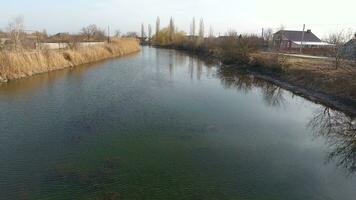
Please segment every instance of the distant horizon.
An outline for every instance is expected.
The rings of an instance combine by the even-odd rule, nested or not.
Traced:
[[[300,0],[296,6],[293,1],[273,0],[267,2],[259,0],[254,0],[247,2],[239,0],[222,0],[218,2],[214,1],[195,0],[188,2],[182,2],[175,0],[168,2],[161,0],[153,0],[149,2],[142,2],[138,0],[132,0],[128,2],[120,0],[80,0],[73,2],[66,0],[62,0],[61,2],[40,0],[34,1],[29,0],[22,2],[17,0],[10,2],[4,0],[0,0],[1,5],[7,9],[0,13],[0,30],[4,31],[11,20],[20,15],[24,16],[25,22],[25,29],[30,30],[41,31],[45,29],[51,35],[61,32],[76,33],[80,32],[81,28],[91,24],[95,24],[106,29],[109,25],[112,35],[116,30],[120,30],[123,34],[129,32],[140,32],[142,22],[147,30],[147,25],[151,24],[152,28],[155,29],[155,22],[158,15],[161,20],[161,28],[167,26],[170,18],[173,17],[178,28],[188,34],[191,21],[193,17],[198,21],[202,18],[205,23],[206,32],[208,32],[210,25],[214,30],[214,35],[223,35],[230,30],[235,30],[240,33],[255,34],[262,35],[262,29],[272,28],[275,32],[282,25],[288,30],[302,30],[303,24],[307,24],[305,30],[309,29],[320,38],[324,38],[329,34],[336,31],[344,30],[350,32],[356,32],[356,13],[354,9],[356,6],[356,2],[349,0],[339,0],[337,4],[327,4],[323,1],[319,0],[314,1]],[[293,9],[290,8],[284,5],[293,5]]]

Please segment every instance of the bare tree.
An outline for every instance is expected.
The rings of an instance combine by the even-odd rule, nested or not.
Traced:
[[[90,25],[86,27],[83,27],[81,31],[81,35],[85,36],[87,39],[89,41],[94,39],[101,40],[106,38],[105,35],[105,31],[99,28],[94,24]]]
[[[121,35],[121,31],[120,30],[116,30],[115,33],[115,37],[120,37]]]
[[[170,40],[173,41],[174,39],[175,27],[174,20],[171,16],[169,28],[170,34]]]
[[[200,21],[199,28],[199,36],[200,38],[204,38],[205,32],[204,22],[202,18]]]
[[[193,36],[195,36],[196,26],[195,18],[193,18],[192,21],[190,29],[190,34]]]
[[[144,24],[142,22],[141,27],[141,38],[143,41],[146,36]]]
[[[152,28],[150,24],[148,26],[148,40],[149,44],[151,44],[152,34]]]
[[[23,16],[19,16],[12,20],[8,25],[8,28],[9,36],[14,45],[14,46],[16,50],[20,45],[21,47],[21,37],[25,36],[24,35],[24,18]]]
[[[341,64],[343,59],[342,48],[343,46],[351,36],[351,34],[346,32],[343,29],[342,31],[331,33],[327,39],[325,40],[332,45],[332,57],[334,58],[334,62],[335,68],[336,70]]]
[[[266,44],[269,48],[271,45],[271,43],[273,39],[273,29],[271,28],[267,28],[264,33],[263,38],[266,43]]]
[[[157,17],[156,22],[156,36],[157,36],[160,30],[160,19],[161,18]]]
[[[81,30],[81,34],[87,38],[89,40],[94,36],[96,29],[97,31],[97,26],[93,24],[86,27],[83,27]]]
[[[350,175],[356,173],[356,133],[356,121],[355,119],[340,112],[332,110],[329,108],[319,108],[312,119],[308,124],[308,127],[314,132],[315,136],[320,137],[324,137],[328,145],[330,150],[329,155],[327,160],[335,162],[339,167],[343,167]]]
[[[213,26],[210,26],[209,33],[209,38],[213,38],[214,36],[214,31],[212,27]]]

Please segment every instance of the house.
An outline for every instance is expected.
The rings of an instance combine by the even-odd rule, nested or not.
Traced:
[[[342,53],[346,58],[355,59],[356,59],[356,34],[355,34],[353,39],[352,39],[345,44],[342,49]]]
[[[314,34],[313,34],[311,30],[304,31],[280,30],[273,35],[273,46],[278,49],[287,50],[296,49],[301,47],[302,46],[305,48],[319,48],[331,46],[330,44],[322,41]]]

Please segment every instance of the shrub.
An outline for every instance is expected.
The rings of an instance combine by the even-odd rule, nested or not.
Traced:
[[[289,67],[288,61],[288,57],[280,54],[268,54],[270,55],[265,55],[259,56],[254,58],[250,63],[252,67],[262,67],[265,69],[271,70],[271,71],[279,73],[286,72],[286,71]]]
[[[231,32],[233,33],[229,33],[229,35],[222,39],[220,46],[221,56],[220,54],[221,60],[224,64],[235,64],[244,65],[249,63],[250,61],[250,53],[251,53],[257,49],[252,45],[250,38],[246,36],[240,36],[242,35],[237,36],[236,32]]]

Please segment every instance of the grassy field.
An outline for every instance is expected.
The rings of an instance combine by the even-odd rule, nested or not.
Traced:
[[[31,51],[27,50],[7,51],[0,52],[0,82],[7,82],[7,81],[21,78],[37,74],[70,67],[81,65],[101,60],[125,55],[136,52],[140,50],[139,42],[135,39],[131,38],[116,38],[110,43],[103,45],[92,46],[88,47],[74,48],[59,51],[53,50],[43,50]]]

